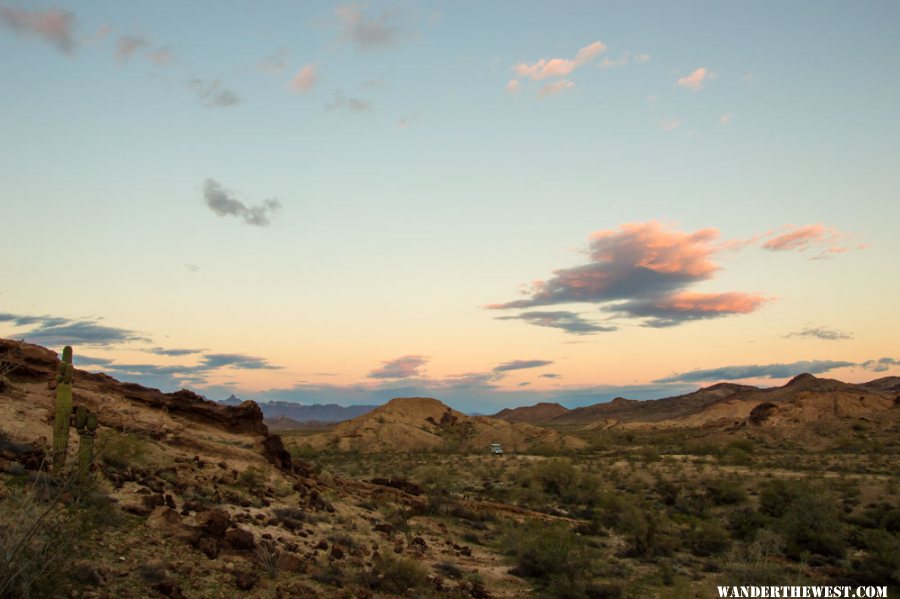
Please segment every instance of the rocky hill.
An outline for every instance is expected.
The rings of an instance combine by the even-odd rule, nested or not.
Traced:
[[[432,398],[397,398],[369,413],[337,425],[333,431],[310,436],[306,439],[314,449],[331,449],[341,451],[364,451],[368,452],[391,451],[452,450],[487,451],[491,443],[501,443],[506,451],[527,452],[542,448],[563,449],[576,449],[586,446],[582,440],[550,430],[520,423],[515,424],[494,418],[481,416],[469,417]]]
[[[726,383],[716,384],[685,395],[655,400],[630,400],[618,398],[608,403],[594,405],[572,410],[550,421],[555,424],[581,424],[588,428],[607,427],[701,427],[715,425],[734,427],[747,426],[773,428],[809,427],[818,424],[850,419],[878,417],[883,414],[889,418],[896,418],[900,407],[900,378],[888,377],[861,384],[852,384],[802,373],[781,387],[764,388]]]
[[[405,535],[378,510],[407,516],[427,502],[415,485],[392,479],[363,482],[330,475],[323,480],[309,464],[290,457],[278,436],[269,433],[259,407],[251,401],[225,407],[185,390],[170,394],[75,369],[72,379],[73,403],[98,415],[94,460],[87,472],[76,468],[79,436],[70,430],[67,459],[60,473],[51,470],[56,375],[61,365],[56,353],[38,346],[0,339],[0,484],[0,596],[7,597],[367,597],[404,595],[406,587],[395,589],[387,576],[401,566],[414,574],[402,581],[437,597],[517,597],[528,591],[526,583],[495,567],[498,558],[485,547],[469,547],[447,524],[423,518],[416,523],[416,535]],[[479,573],[477,578],[452,579],[438,573],[446,567]],[[498,509],[469,501],[468,510]]]
[[[557,403],[552,403],[543,402],[530,406],[515,408],[507,408],[491,416],[512,423],[530,423],[535,424],[548,422],[556,418],[560,418],[569,412],[567,408]]]

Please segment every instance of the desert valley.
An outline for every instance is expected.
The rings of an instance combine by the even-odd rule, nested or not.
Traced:
[[[900,475],[895,464],[900,442],[900,378],[887,377],[856,385],[804,374],[775,389],[721,383],[678,397],[644,401],[622,399],[572,410],[549,404],[507,409],[493,416],[467,416],[431,398],[399,398],[339,423],[280,421],[278,434],[271,433],[257,404],[221,405],[187,391],[168,394],[77,369],[71,382],[73,405],[85,407],[98,418],[94,456],[82,480],[74,440],[61,470],[51,444],[60,359],[54,350],[4,339],[0,343],[0,467],[0,584],[3,597],[563,597],[567,598],[714,597],[716,584],[804,584],[900,586]],[[501,443],[503,455],[491,454],[492,443]]]

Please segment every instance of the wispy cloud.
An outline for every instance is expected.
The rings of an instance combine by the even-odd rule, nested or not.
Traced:
[[[505,88],[506,92],[512,94],[516,94],[520,91],[521,87],[520,83],[517,79],[512,79],[507,82]]]
[[[116,45],[116,58],[122,63],[127,61],[136,54],[149,47],[149,43],[145,38],[129,35],[121,35],[118,39]]]
[[[273,214],[282,207],[280,201],[276,199],[266,199],[262,204],[255,206],[249,206],[235,198],[216,181],[208,178],[204,183],[203,194],[205,202],[212,212],[220,216],[234,216],[240,218],[248,225],[264,227],[269,225]]]
[[[856,362],[829,360],[811,360],[789,363],[778,363],[759,365],[735,365],[678,373],[653,381],[657,383],[704,382],[750,379],[756,378],[777,379],[789,378],[802,373],[819,374],[840,368],[858,366]]]
[[[587,253],[590,259],[588,264],[557,270],[549,280],[532,283],[528,298],[486,306],[491,309],[506,310],[575,303],[599,304],[604,311],[623,318],[637,319],[645,326],[658,327],[671,326],[694,320],[715,318],[753,312],[765,303],[766,298],[758,294],[742,292],[702,293],[691,291],[689,287],[712,278],[719,269],[713,258],[717,249],[715,243],[720,233],[714,229],[705,229],[691,233],[669,230],[658,222],[624,224],[617,229],[600,231],[591,235]],[[568,318],[568,314],[546,315],[529,318],[541,326],[552,326],[554,318]]]
[[[651,61],[651,55],[646,53],[640,53],[635,55],[634,62],[640,64],[645,64]]]
[[[719,123],[725,125],[730,123],[733,117],[734,116],[730,113],[725,113],[719,117]]]
[[[546,97],[556,95],[567,89],[575,87],[574,82],[567,80],[561,80],[555,82],[544,84],[539,91],[539,97]]]
[[[341,89],[334,91],[331,98],[325,105],[327,110],[338,111],[346,111],[358,113],[368,112],[372,110],[372,104],[367,100],[346,95]]]
[[[567,76],[579,67],[588,63],[606,50],[606,45],[600,41],[595,41],[579,50],[574,59],[552,58],[544,58],[530,64],[526,63],[518,63],[513,68],[516,75],[521,78],[529,78],[533,80],[539,80],[547,78]]]
[[[278,369],[281,367],[272,365],[266,359],[240,354],[203,354],[201,365],[207,369],[214,369],[226,367],[232,368],[249,370],[270,369]]]
[[[141,350],[147,353],[158,355],[177,357],[201,353],[206,350],[200,349],[180,349],[178,348],[170,349],[159,347],[152,348]]]
[[[619,57],[615,58],[605,56],[600,63],[600,67],[604,69],[608,69],[627,65],[630,60],[630,52],[623,52]]]
[[[367,376],[376,379],[398,379],[417,378],[423,375],[422,370],[429,361],[429,357],[418,355],[407,355],[395,359],[383,362],[381,366],[371,371]]]
[[[28,9],[12,7],[0,7],[0,23],[9,30],[19,35],[36,37],[42,41],[48,43],[65,54],[72,54],[77,46],[73,32],[75,16],[71,12],[58,9]]]
[[[672,131],[678,128],[681,124],[680,119],[674,118],[667,118],[660,121],[659,125],[662,130],[667,132]]]
[[[287,87],[292,91],[299,93],[306,93],[312,90],[315,86],[318,80],[317,66],[312,64],[307,64],[300,69],[287,83]]]
[[[815,338],[823,340],[844,340],[853,338],[852,334],[837,330],[824,327],[806,327],[806,328],[783,335],[787,338],[797,337],[808,338]]]
[[[493,370],[493,372],[506,372],[518,370],[537,368],[553,364],[553,361],[534,359],[529,360],[515,360],[503,363],[497,366]]]
[[[499,320],[521,320],[533,325],[559,329],[574,335],[588,335],[601,332],[611,332],[619,329],[615,326],[601,325],[588,320],[576,313],[568,311],[527,311],[514,316],[507,316],[495,317]]]
[[[164,66],[172,63],[175,59],[174,51],[167,47],[162,47],[148,54],[148,58],[155,66]]]
[[[225,87],[219,79],[211,80],[199,78],[193,78],[186,83],[187,87],[194,92],[205,106],[214,108],[219,107],[230,107],[239,104],[241,100],[240,96],[235,92]]]
[[[834,227],[829,227],[819,224],[802,226],[789,225],[781,230],[783,231],[762,244],[763,248],[772,251],[795,251],[804,252],[811,249],[819,251],[812,259],[821,259],[849,251],[849,247],[844,244],[847,236]]]
[[[895,366],[900,366],[900,360],[888,357],[884,357],[879,359],[865,361],[859,365],[863,368],[875,372],[884,372]]]
[[[16,333],[16,337],[24,339],[28,342],[52,347],[64,345],[105,346],[134,341],[147,341],[146,337],[132,330],[100,324],[99,319],[75,319],[47,316],[30,316],[1,313],[0,322],[5,322],[17,327],[37,325],[25,331]]]
[[[340,6],[334,12],[342,26],[342,31],[344,39],[354,44],[358,50],[366,51],[377,49],[389,48],[397,44],[403,36],[404,32],[395,22],[396,13],[388,12],[383,12],[377,16],[371,17],[364,14],[362,5],[357,4],[349,4]]]
[[[257,68],[264,73],[272,75],[280,75],[287,67],[287,65],[290,54],[288,50],[283,48],[276,52],[261,59],[257,64]]]
[[[682,77],[677,80],[677,85],[680,87],[691,90],[696,92],[703,88],[707,81],[714,77],[714,73],[705,67],[701,67],[696,69],[686,76]]]

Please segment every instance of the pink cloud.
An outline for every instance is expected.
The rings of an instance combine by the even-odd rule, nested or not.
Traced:
[[[287,87],[293,91],[299,93],[306,93],[312,90],[318,80],[317,66],[309,64],[301,68],[293,78],[287,83]]]
[[[635,56],[634,61],[639,64],[643,64],[647,63],[651,60],[651,56],[646,53],[640,53]]]
[[[616,58],[604,57],[600,64],[601,68],[606,69],[612,68],[625,65],[629,63],[630,56],[628,52],[624,52],[620,57]]]
[[[555,82],[546,84],[539,90],[539,97],[545,97],[558,94],[566,89],[575,87],[575,84],[571,81],[565,79]]]
[[[718,293],[700,293],[691,291],[690,287],[713,278],[720,267],[713,259],[723,245],[717,242],[720,233],[712,227],[689,233],[671,229],[656,221],[624,224],[615,229],[599,231],[591,235],[586,253],[589,257],[588,263],[554,271],[553,277],[532,283],[525,299],[485,306],[490,309],[506,310],[575,303],[601,304],[603,311],[622,318],[637,319],[645,326],[656,327],[674,326],[685,322],[753,312],[769,300],[759,294],[733,291]]]
[[[818,224],[799,227],[788,226],[789,231],[781,234],[765,242],[762,247],[772,251],[787,251],[791,250],[804,251],[814,246],[826,245],[841,239],[842,235],[837,229]],[[835,246],[828,249],[833,253],[839,253],[833,250],[843,251],[846,249]]]
[[[74,16],[71,12],[55,9],[40,9],[30,10],[11,7],[0,7],[0,23],[17,34],[34,36],[52,45],[62,52],[70,54],[74,51],[76,44],[73,34]]]
[[[739,292],[712,293],[680,292],[655,303],[657,308],[679,312],[695,312],[713,314],[745,314],[753,312],[767,302],[768,298],[758,294]]]
[[[681,125],[681,121],[676,118],[670,118],[661,120],[659,127],[665,131],[671,131],[677,128]]]
[[[552,77],[565,77],[572,73],[576,68],[589,62],[606,50],[606,45],[599,40],[580,49],[576,55],[575,59],[565,59],[561,58],[541,59],[532,64],[520,63],[514,66],[514,71],[517,76],[530,78],[534,80],[539,80]]]
[[[520,90],[520,85],[519,81],[515,79],[510,79],[512,80],[508,81],[505,87],[506,91],[511,94],[517,94]]]
[[[703,86],[705,81],[709,79],[713,76],[711,71],[704,67],[701,67],[696,69],[688,75],[677,80],[677,86],[695,91],[699,91]]]

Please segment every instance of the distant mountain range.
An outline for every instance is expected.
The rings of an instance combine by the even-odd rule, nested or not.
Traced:
[[[311,421],[326,423],[333,423],[351,419],[371,411],[378,406],[364,405],[342,406],[335,404],[320,404],[306,405],[283,401],[272,401],[270,402],[257,402],[262,411],[265,418],[271,420],[283,417],[301,423]],[[231,394],[230,398],[217,402],[224,405],[235,406],[242,404],[242,400]]]

